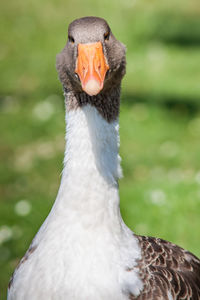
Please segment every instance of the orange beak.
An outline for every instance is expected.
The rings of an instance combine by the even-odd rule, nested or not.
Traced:
[[[106,73],[109,68],[109,66],[107,65],[105,57],[103,53],[103,50],[101,42],[95,42],[97,43],[87,44],[78,44],[78,57],[77,59],[75,72],[78,74],[81,82],[82,88],[85,92],[91,96],[96,95],[102,90]]]

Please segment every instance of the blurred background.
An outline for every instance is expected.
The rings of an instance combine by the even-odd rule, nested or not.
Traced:
[[[0,146],[0,271],[0,299],[6,299],[6,290],[9,279],[16,265],[25,252],[35,234],[47,215],[55,199],[60,181],[63,160],[65,125],[64,118],[64,104],[61,85],[58,80],[55,68],[55,56],[65,45],[67,38],[67,25],[74,19],[82,16],[93,15],[104,17],[109,23],[115,36],[127,46],[127,73],[122,86],[122,99],[120,123],[122,165],[124,172],[124,179],[120,180],[121,210],[126,223],[138,234],[158,236],[176,243],[200,256],[200,7],[199,0],[170,0],[166,1],[156,0],[84,0],[28,0],[8,1],[2,0],[0,6],[0,112],[1,141]]]

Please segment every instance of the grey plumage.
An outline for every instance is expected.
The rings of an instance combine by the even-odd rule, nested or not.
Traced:
[[[64,88],[64,92],[70,96],[66,105],[68,110],[77,108],[88,103],[96,107],[103,117],[110,122],[117,118],[119,113],[120,99],[120,88],[121,82],[126,70],[125,46],[115,38],[111,31],[109,26],[104,19],[95,17],[86,17],[74,21],[69,25],[68,34],[68,40],[66,45],[59,55],[57,55],[57,60],[56,65],[60,80]],[[91,43],[101,41],[103,48],[104,54],[109,65],[109,70],[106,75],[103,89],[97,96],[90,96],[83,92],[80,84],[80,80],[74,72],[76,66],[77,52],[77,47],[78,43]],[[105,39],[105,34],[109,33],[109,39]]]

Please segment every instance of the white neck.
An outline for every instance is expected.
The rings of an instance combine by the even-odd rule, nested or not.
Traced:
[[[118,153],[119,143],[119,129],[118,120],[108,123],[98,112],[94,106],[88,105],[81,107],[66,114],[67,132],[66,139],[67,141],[65,157],[65,172],[79,172],[90,175],[95,173],[104,178],[104,179],[108,184],[115,185],[118,179],[121,175],[120,160]]]
[[[90,225],[102,224],[102,220],[106,219],[114,222],[114,226],[121,224],[121,218],[119,210],[119,206],[118,185],[117,180],[121,176],[120,159],[118,152],[119,143],[118,124],[118,120],[110,123],[103,119],[96,109],[89,104],[75,110],[69,111],[66,115],[67,130],[66,139],[66,146],[63,175],[56,205],[62,206],[66,204],[65,210],[69,211],[73,210],[79,220],[82,219],[86,222],[94,222]]]
[[[88,297],[88,295],[83,295],[83,299],[113,299],[109,294],[106,286],[108,281],[118,282],[120,286],[111,287],[116,299],[125,299],[123,295],[130,292],[137,295],[142,286],[141,282],[136,272],[127,272],[127,269],[132,268],[140,257],[140,252],[137,241],[130,230],[124,223],[121,217],[119,206],[118,179],[121,175],[120,158],[118,153],[119,143],[119,132],[118,120],[108,123],[99,113],[96,108],[88,104],[88,105],[69,111],[66,116],[67,129],[66,140],[66,148],[63,173],[59,193],[52,211],[59,228],[64,226],[65,237],[67,235],[73,245],[73,250],[78,252],[82,266],[84,261],[84,268],[86,273],[90,274],[90,280],[94,277],[96,281],[90,284],[105,284],[105,295]],[[89,260],[93,257],[94,270]],[[96,278],[97,274],[96,268],[99,270],[98,279]],[[72,253],[69,253],[69,257],[73,257]],[[76,259],[72,258],[72,262]],[[107,271],[107,275],[103,274]]]
[[[122,221],[119,208],[118,186],[117,181],[121,174],[120,161],[118,154],[119,139],[118,134],[118,122],[107,123],[93,106],[87,105],[67,113],[67,141],[65,157],[65,162],[60,189],[55,203],[49,215],[43,224],[34,240],[32,245],[38,249],[39,255],[32,255],[32,263],[35,276],[25,276],[27,282],[34,280],[33,286],[37,286],[36,299],[50,299],[99,300],[128,300],[130,294],[138,296],[143,286],[138,274],[137,262],[141,257],[137,239]],[[28,289],[25,299],[31,299],[31,293]],[[48,289],[53,283],[53,291]],[[45,278],[45,284],[41,279]]]

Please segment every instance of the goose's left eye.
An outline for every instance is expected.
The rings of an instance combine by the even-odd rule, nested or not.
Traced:
[[[106,41],[107,40],[108,41],[110,36],[110,32],[106,32],[104,35],[104,40]]]
[[[73,44],[74,44],[75,40],[74,39],[70,34],[68,37],[69,42]]]

